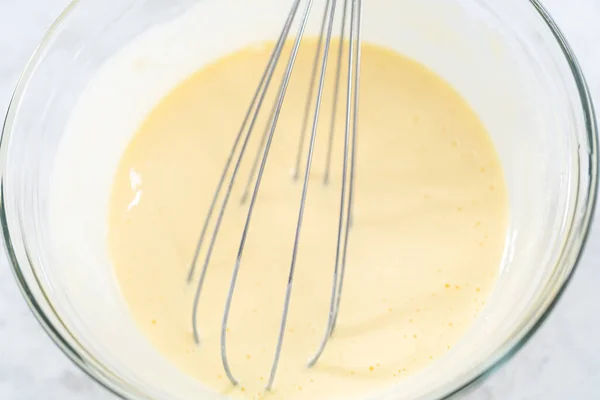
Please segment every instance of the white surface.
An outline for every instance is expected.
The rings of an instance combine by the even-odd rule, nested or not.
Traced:
[[[600,232],[596,226],[586,253],[574,280],[556,310],[541,330],[523,350],[480,388],[464,397],[471,399],[561,399],[566,398],[585,399],[600,398],[600,346],[597,339],[600,335],[600,322],[591,305],[600,301],[600,294],[595,288],[596,282],[600,282]],[[0,399],[114,399],[76,369],[52,344],[35,321],[20,296],[3,255],[0,270]],[[66,0],[23,0],[19,2],[0,1],[0,110],[4,111],[18,74],[45,30],[66,3]],[[593,0],[574,1],[567,5],[559,0],[546,0],[547,4],[578,54],[594,95],[600,99],[600,48],[593,42],[600,32],[600,27],[593,27],[596,18],[600,17],[600,5]]]

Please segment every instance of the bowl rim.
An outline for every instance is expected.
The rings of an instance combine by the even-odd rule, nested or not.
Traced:
[[[72,0],[53,23],[30,58],[19,78],[10,100],[0,134],[0,223],[4,249],[14,276],[22,295],[31,311],[43,329],[64,354],[88,376],[118,397],[127,400],[151,399],[124,382],[101,364],[79,344],[75,338],[71,337],[75,345],[58,330],[43,309],[33,293],[17,259],[13,245],[14,240],[7,224],[5,194],[5,181],[6,161],[11,133],[12,123],[29,80],[49,43],[62,24],[79,4],[80,0]],[[443,398],[449,398],[482,381],[510,359],[527,343],[543,324],[559,301],[570,282],[580,262],[586,246],[595,210],[598,188],[598,128],[592,98],[582,70],[571,47],[563,34],[549,13],[539,0],[529,0],[530,4],[550,30],[560,48],[573,76],[577,89],[585,123],[586,135],[591,145],[588,157],[590,162],[589,174],[590,180],[588,196],[586,200],[585,212],[581,221],[581,241],[572,265],[552,299],[541,307],[539,315],[531,317],[530,321],[517,333],[513,339],[497,349],[495,354],[470,372],[460,381],[455,382],[450,390]],[[55,317],[62,323],[59,315],[55,313]],[[49,301],[50,308],[54,311]]]

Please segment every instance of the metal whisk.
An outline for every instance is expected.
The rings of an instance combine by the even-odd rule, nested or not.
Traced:
[[[309,367],[315,365],[323,352],[335,328],[340,306],[352,212],[354,172],[360,74],[362,7],[362,0],[327,0],[324,11],[310,83],[293,176],[294,181],[298,179],[312,110],[312,99],[316,88],[316,103],[312,117],[312,125],[304,173],[303,184],[288,280],[276,349],[266,389],[272,389],[280,359],[291,296],[298,249],[307,195],[314,149],[332,38],[337,5],[343,2],[339,45],[337,53],[333,109],[334,117],[339,96],[344,47],[348,46],[348,65],[343,166],[335,264],[333,270],[333,283],[327,325],[318,349],[308,362]],[[224,369],[233,386],[239,384],[230,368],[227,355],[227,325],[238,274],[241,264],[248,231],[278,120],[303,36],[314,4],[314,0],[293,0],[292,6],[239,131],[236,136],[219,181],[198,241],[188,275],[188,283],[191,283],[214,213],[218,209],[195,294],[192,315],[192,323],[195,341],[200,342],[197,323],[197,311],[206,275],[222,221],[245,153],[285,43],[302,4],[305,3],[300,19],[299,30],[295,39],[279,90],[257,153],[253,162],[251,171],[241,202],[250,201],[227,297],[221,328],[221,356]],[[326,157],[324,184],[328,183],[333,142],[335,118],[332,117]],[[349,39],[344,39],[348,17],[349,16]],[[217,208],[217,201],[223,189],[225,189],[221,205]],[[233,165],[229,183],[224,184]]]

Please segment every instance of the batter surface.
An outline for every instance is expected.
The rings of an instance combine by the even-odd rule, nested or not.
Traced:
[[[227,291],[247,211],[239,202],[275,95],[269,94],[232,194],[207,275],[198,313],[201,347],[193,342],[191,312],[198,272],[192,285],[185,285],[189,263],[225,160],[271,52],[272,43],[247,47],[208,66],[181,83],[152,112],[129,144],[116,174],[109,213],[109,249],[122,293],[141,329],[159,352],[181,369],[214,390],[236,397],[286,399],[360,398],[387,387],[428,366],[454,346],[480,313],[497,276],[506,232],[508,201],[499,160],[483,125],[458,93],[425,67],[388,50],[367,44],[363,46],[354,223],[350,238],[346,278],[337,330],[316,367],[308,369],[305,362],[313,355],[325,329],[334,264],[341,180],[345,99],[344,84],[337,114],[330,184],[322,185],[330,121],[336,58],[330,60],[286,334],[274,392],[263,392],[273,358],[287,281],[302,185],[291,180],[316,41],[304,40],[277,129],[249,233],[229,320],[228,345],[231,368],[241,384],[233,388],[225,375],[220,358],[220,328]],[[276,89],[281,79],[282,67],[271,85]],[[201,268],[206,252],[202,252],[197,271]]]

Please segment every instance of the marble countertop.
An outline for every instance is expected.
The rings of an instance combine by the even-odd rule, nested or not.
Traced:
[[[461,398],[471,400],[525,400],[600,399],[600,316],[597,312],[597,306],[600,302],[600,215],[598,211],[587,249],[575,276],[555,310],[531,341],[514,357],[482,385]],[[61,352],[42,330],[22,299],[11,273],[5,255],[0,252],[0,399],[13,400],[69,400],[88,399],[116,400],[115,396],[107,392],[77,369]],[[44,33],[70,0],[0,0],[0,113],[3,117],[19,74]],[[597,104],[600,104],[600,45],[597,40],[600,35],[600,2],[596,0],[545,0],[544,2],[562,29],[578,56]]]

